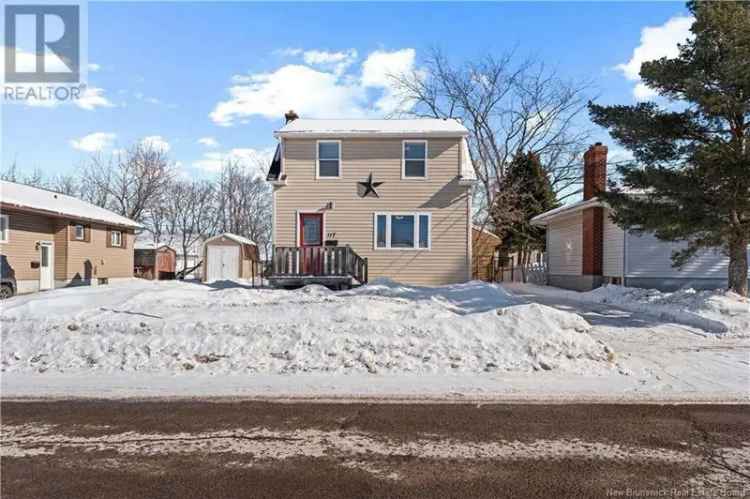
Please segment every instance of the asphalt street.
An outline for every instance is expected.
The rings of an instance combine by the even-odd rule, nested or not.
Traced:
[[[750,497],[750,407],[739,405],[592,405],[284,403],[241,401],[106,401],[81,400],[75,401],[2,401],[2,498],[77,498],[419,497]]]

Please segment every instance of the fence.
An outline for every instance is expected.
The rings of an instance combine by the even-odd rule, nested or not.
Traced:
[[[501,260],[497,258],[493,258],[489,265],[488,274],[490,282],[522,282],[525,269],[526,281],[534,284],[547,285],[547,268],[545,263],[532,263],[524,266],[518,265],[513,265],[505,266]]]

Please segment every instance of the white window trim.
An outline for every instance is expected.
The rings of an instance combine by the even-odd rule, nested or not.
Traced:
[[[2,218],[5,222],[5,230],[1,232],[3,233],[1,235],[0,244],[8,243],[10,239],[9,215],[5,214],[0,214],[0,218]]]
[[[342,159],[343,153],[341,140],[316,140],[316,166],[315,175],[316,180],[332,180],[341,179],[343,175],[343,164]],[[339,165],[338,172],[338,176],[320,176],[320,168],[319,145],[322,143],[337,143],[339,155],[338,159]],[[323,160],[329,160],[332,158],[326,158]]]
[[[118,230],[111,230],[110,233],[110,244],[112,247],[116,247],[118,248],[122,247],[122,239],[123,235],[122,231]],[[114,244],[114,236],[116,233],[120,235],[119,236],[118,244]]]
[[[76,241],[85,241],[85,225],[81,224],[75,224],[74,227],[74,237]],[[82,227],[82,234],[80,238],[78,236],[77,232],[76,232],[78,227]]]
[[[428,140],[402,140],[401,161],[401,176],[402,180],[426,180],[428,177],[428,159],[429,155],[428,150]],[[425,165],[424,176],[405,176],[405,169],[406,161],[405,148],[407,143],[423,143],[425,147],[425,155],[424,159]]]
[[[373,250],[378,251],[430,251],[432,246],[432,218],[430,212],[375,212],[373,216]],[[414,216],[415,220],[414,227],[414,241],[415,247],[409,248],[396,247],[396,248],[391,247],[391,216]],[[377,222],[378,216],[386,216],[386,247],[377,247]],[[427,247],[419,247],[419,242],[420,216],[428,216],[428,236]]]

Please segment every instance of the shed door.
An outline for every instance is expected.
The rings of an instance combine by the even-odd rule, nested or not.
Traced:
[[[209,245],[207,250],[208,266],[208,270],[207,281],[239,279],[239,246],[234,245],[230,246],[213,245]]]

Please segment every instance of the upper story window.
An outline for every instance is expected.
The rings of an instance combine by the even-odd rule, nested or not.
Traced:
[[[317,141],[317,178],[341,178],[341,141]]]
[[[425,179],[427,176],[427,140],[410,140],[408,141],[403,141],[402,164],[402,178],[410,178]]]
[[[9,215],[0,215],[0,243],[4,243],[9,241]]]
[[[429,213],[375,213],[375,249],[418,249],[429,250],[431,246],[431,217]]]
[[[110,233],[110,243],[112,247],[122,247],[122,232],[117,230],[112,230]]]
[[[85,240],[85,226],[81,224],[76,224],[74,227],[74,236],[75,240],[77,240],[81,241]]]

